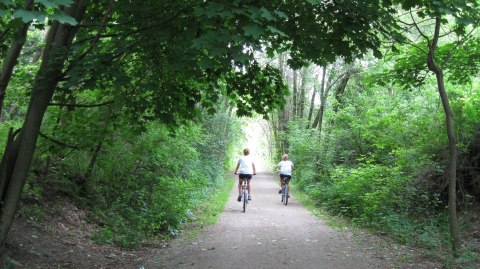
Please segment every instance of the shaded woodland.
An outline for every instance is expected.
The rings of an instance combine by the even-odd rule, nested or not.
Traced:
[[[478,66],[480,62],[478,1],[334,1],[163,1],[9,0],[0,2],[0,147],[4,149],[0,166],[0,245],[3,249],[14,218],[20,215],[41,219],[44,212],[41,203],[53,195],[60,195],[88,211],[90,221],[100,227],[92,238],[95,242],[133,248],[151,238],[177,235],[181,226],[193,218],[199,205],[225,183],[225,174],[242,143],[242,116],[268,118],[271,132],[271,158],[276,161],[282,153],[289,153],[296,165],[295,184],[320,206],[359,225],[384,233],[402,242],[418,244],[436,251],[440,245],[447,264],[472,264],[479,260],[480,247],[477,241],[462,236],[472,222],[466,216],[477,210],[480,202],[480,95]]]

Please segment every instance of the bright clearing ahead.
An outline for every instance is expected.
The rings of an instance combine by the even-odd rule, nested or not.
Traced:
[[[246,119],[246,130],[246,144],[242,147],[248,147],[254,160],[258,172],[259,171],[272,171],[273,167],[272,166],[271,159],[273,155],[272,139],[272,135],[269,123],[265,120],[259,117],[252,119]]]

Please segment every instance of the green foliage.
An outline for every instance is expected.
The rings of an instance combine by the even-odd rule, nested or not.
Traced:
[[[237,115],[242,116],[251,116],[253,111],[261,114],[266,115],[275,108],[283,107],[286,101],[282,97],[288,94],[288,90],[284,84],[280,75],[277,70],[269,66],[261,68],[256,62],[240,75],[231,76],[226,79],[228,96],[237,102]],[[265,107],[266,102],[267,103],[271,104],[271,107]]]
[[[303,126],[303,122],[292,122],[289,127],[290,131],[290,136],[288,137],[289,145],[289,158],[293,161],[295,166],[301,168],[295,170],[294,175],[295,180],[298,180],[302,184],[309,182],[315,182],[319,171],[326,171],[320,168],[326,163],[319,158],[321,148],[320,144],[313,131],[306,131],[300,127]]]
[[[291,121],[288,130],[289,156],[295,161],[296,167],[294,184],[306,193],[311,200],[331,214],[347,218],[362,226],[386,233],[400,241],[422,245],[436,252],[443,252],[450,245],[447,216],[445,210],[446,198],[444,186],[444,172],[447,153],[443,111],[440,106],[435,81],[429,78],[421,80],[421,76],[404,69],[402,73],[383,73],[379,76],[377,70],[385,70],[393,63],[389,60],[370,67],[361,81],[356,79],[350,82],[340,101],[332,98],[327,101],[326,118],[322,133],[303,129],[304,123]],[[477,83],[474,79],[472,84],[447,84],[455,116],[458,144],[461,151],[460,162],[470,163],[477,156],[478,126],[478,90]],[[404,90],[385,78],[385,74],[407,82],[419,81],[423,82]],[[399,58],[394,63],[410,66],[425,64],[415,58]],[[470,186],[469,176],[462,177],[466,186]],[[479,197],[474,188],[468,187],[475,197]],[[380,85],[371,81],[384,81]]]
[[[61,123],[47,120],[43,130],[78,148],[74,149],[59,145],[48,139],[40,140],[34,167],[42,176],[47,165],[49,177],[62,192],[76,197],[76,201],[89,209],[91,221],[99,224],[98,233],[93,236],[94,240],[100,243],[114,244],[127,248],[137,248],[145,239],[161,236],[178,236],[180,227],[196,217],[194,211],[219,187],[224,185],[224,169],[229,163],[238,137],[235,133],[239,125],[226,111],[210,115],[205,114],[199,123],[190,123],[174,130],[158,122],[152,122],[147,125],[145,132],[139,132],[126,123],[110,127],[109,107],[102,106],[91,109],[81,108],[67,111],[57,108],[51,109],[51,116],[60,115]],[[88,167],[92,160],[92,149],[97,141],[103,141],[92,175],[87,176]],[[85,101],[94,96],[85,94]],[[80,136],[86,137],[82,140],[74,140]],[[99,117],[99,122],[91,121]]]
[[[229,113],[236,107],[238,115],[269,114],[275,109],[283,108],[288,91],[279,71],[258,61],[258,52],[263,51],[272,57],[279,53],[289,52],[288,64],[295,69],[312,62],[323,66],[341,57],[348,63],[369,52],[379,58],[382,35],[388,35],[396,41],[406,41],[397,34],[401,27],[395,24],[396,7],[390,1],[221,1],[125,1],[87,1],[86,14],[71,45],[59,83],[44,119],[33,167],[36,177],[55,183],[63,192],[76,197],[78,202],[91,209],[91,217],[100,225],[96,240],[128,247],[136,247],[143,239],[161,234],[176,235],[181,225],[195,216],[193,212],[223,180],[223,171],[235,146],[235,122]],[[442,114],[431,78],[426,77],[425,52],[396,45],[395,56],[380,63],[370,81],[381,82],[373,86],[357,78],[341,97],[327,100],[323,132],[303,130],[304,122],[290,123],[288,132],[279,135],[289,140],[289,153],[298,168],[293,178],[315,201],[337,214],[349,217],[368,226],[390,231],[400,236],[420,234],[427,239],[442,227],[442,221],[415,223],[412,219],[428,211],[437,216],[443,200],[439,196],[446,153]],[[459,124],[456,131],[465,133],[459,140],[465,161],[474,159],[478,143],[478,85],[467,94],[462,94],[478,71],[478,42],[474,35],[455,51],[456,41],[440,42],[436,55],[453,86],[463,85],[450,91]],[[8,90],[0,132],[4,135],[10,127],[21,128],[38,65],[33,59],[42,50],[44,35],[40,30],[30,30]],[[38,0],[31,11],[23,10],[21,1],[1,1],[0,6],[0,58],[3,63],[7,50],[15,38],[15,29],[29,22],[35,29],[42,29],[53,20],[74,25],[73,19],[64,15],[60,10],[74,2],[67,0]],[[425,7],[416,14],[421,18],[439,17],[461,38],[474,24],[476,1],[407,1],[393,1],[407,8]],[[28,195],[39,195],[38,181],[24,191]],[[416,91],[403,92],[396,85],[408,85]],[[421,41],[413,44],[422,48],[428,43]]]
[[[469,250],[468,250],[459,257],[455,259],[454,263],[452,264],[457,264],[462,266],[464,268],[469,268],[473,269],[477,267],[479,264],[480,258],[480,254],[476,252]]]
[[[110,152],[114,155],[106,154],[98,164],[98,170],[94,181],[90,182],[89,186],[92,197],[102,197],[96,207],[109,213],[104,217],[108,233],[112,232],[115,237],[121,237],[121,242],[139,242],[140,239],[161,234],[177,235],[180,225],[192,217],[192,212],[204,199],[212,187],[216,186],[216,182],[222,180],[223,170],[222,160],[228,156],[220,157],[220,166],[213,161],[216,152],[199,144],[203,142],[209,143],[210,139],[204,136],[199,128],[193,125],[179,130],[172,136],[167,129],[151,126],[141,139],[134,144],[125,141],[119,144],[115,143]],[[111,179],[109,175],[115,175],[115,181]],[[131,232],[137,236],[130,235]]]
[[[25,1],[8,1],[0,1],[0,18],[2,21],[0,25],[5,26],[8,28],[13,28],[19,25],[20,22],[27,23],[34,23],[34,26],[38,28],[43,28],[46,24],[46,19],[59,21],[61,23],[76,25],[77,23],[74,19],[63,12],[63,8],[71,6],[74,2],[73,0],[38,0],[34,1],[33,7],[25,9],[24,4]],[[3,22],[7,18],[7,23]]]

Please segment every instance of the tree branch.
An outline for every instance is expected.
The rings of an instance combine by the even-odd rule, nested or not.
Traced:
[[[108,105],[113,103],[113,101],[109,101],[107,102],[96,104],[72,104],[54,103],[49,103],[49,106],[56,106],[71,107],[69,108],[76,107],[80,107],[87,108],[98,107]]]
[[[70,145],[60,141],[47,136],[41,132],[39,132],[39,136],[45,139],[54,143],[62,146],[65,147],[74,149],[79,150],[79,147]]]
[[[431,47],[431,54],[434,55],[436,49],[438,44],[439,36],[441,25],[440,17],[436,17],[435,20],[435,25],[434,36],[432,40]]]
[[[202,5],[202,3],[198,4],[197,4],[185,7],[180,10],[169,18],[165,19],[165,20],[149,24],[142,28],[137,29],[133,31],[123,34],[114,33],[110,34],[97,35],[93,37],[83,39],[75,43],[80,43],[87,42],[93,39],[106,38],[111,37],[115,37],[123,35],[129,36],[130,35],[136,34],[149,30],[166,25],[178,17],[183,13],[189,9]]]
[[[474,32],[475,28],[473,28],[463,39],[459,40],[455,46],[451,49],[445,58],[446,59],[441,63],[442,69],[446,63],[449,62],[453,54],[460,45],[464,44],[465,40]]]
[[[110,16],[115,2],[111,1],[108,7],[102,20],[100,28],[97,34],[93,39],[93,41],[85,51],[77,58],[82,59],[95,47],[95,46],[98,42],[100,38],[100,33],[105,30],[107,26],[108,19]]]
[[[418,25],[414,18],[413,17],[412,11],[410,9],[410,15],[413,22],[413,24],[417,30],[420,35],[427,40],[427,44],[430,44],[430,40],[429,40],[428,36],[425,35],[418,26]]]

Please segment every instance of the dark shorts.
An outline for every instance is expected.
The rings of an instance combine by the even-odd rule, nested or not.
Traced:
[[[291,175],[280,174],[280,179],[284,179],[287,183],[291,180]]]
[[[253,174],[239,174],[239,180],[243,179],[244,178],[248,178],[246,179],[251,180],[253,176]]]

